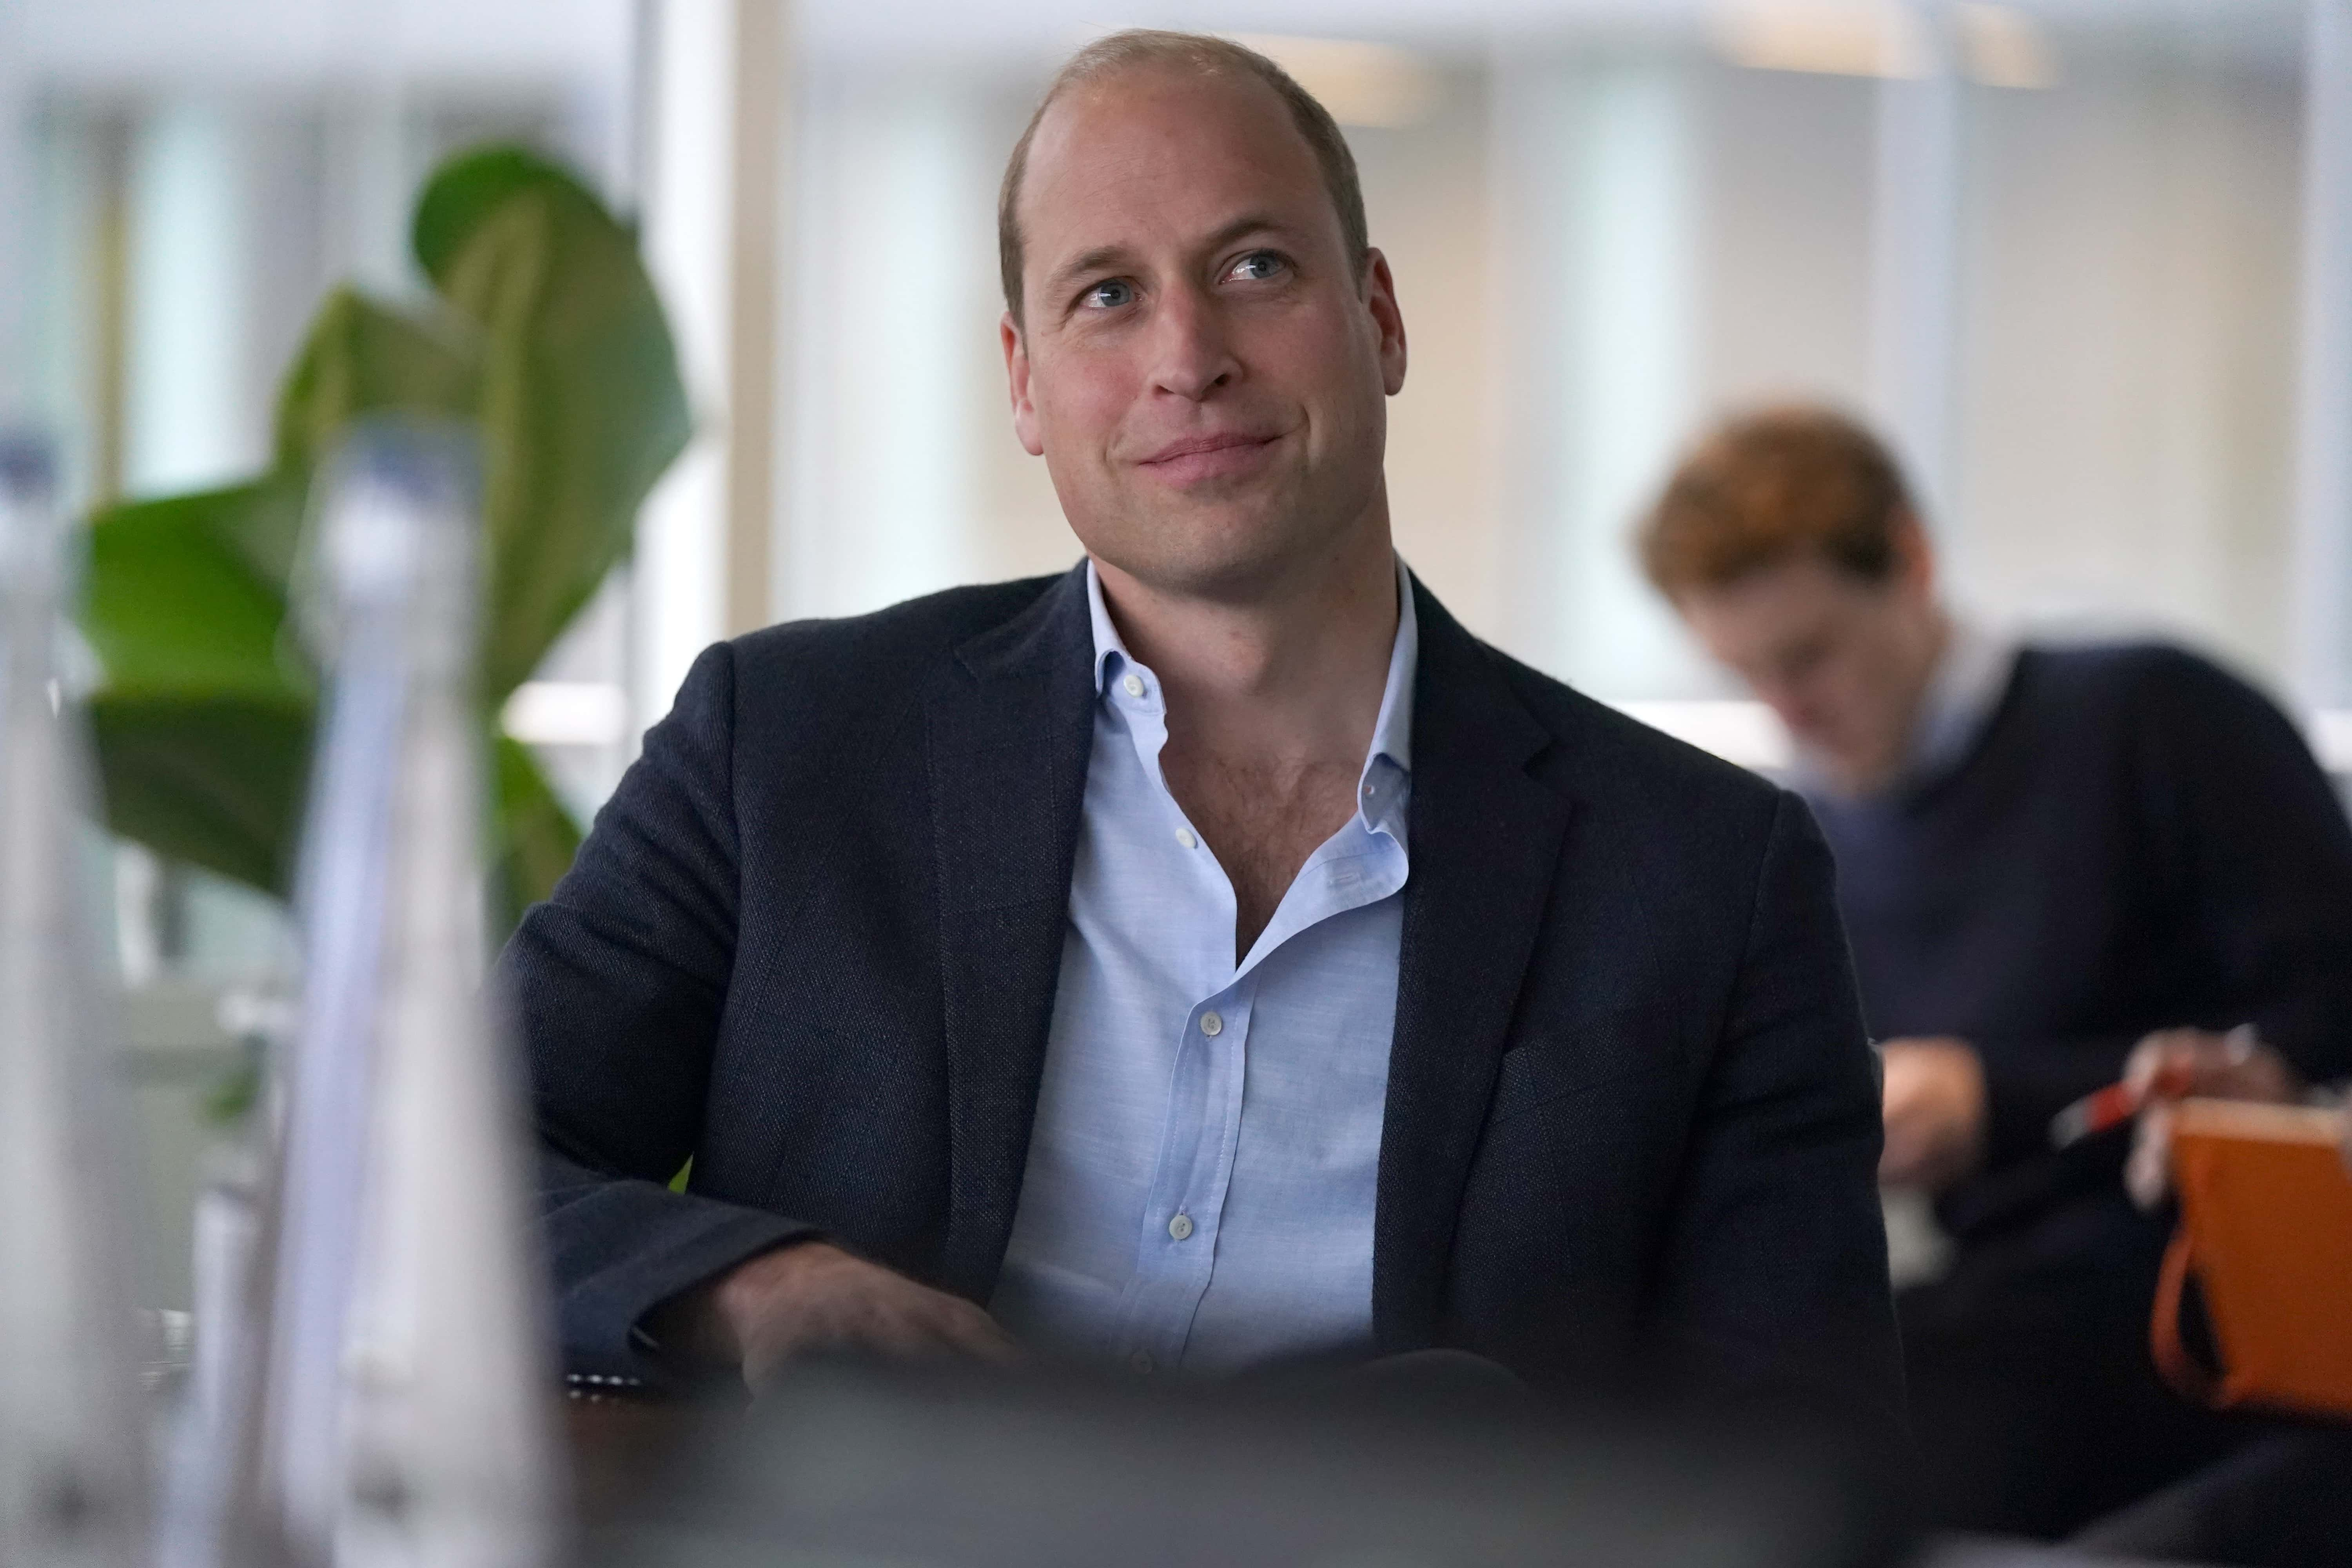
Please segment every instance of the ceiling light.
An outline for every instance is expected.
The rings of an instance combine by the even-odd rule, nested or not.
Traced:
[[[1352,127],[1401,128],[1419,122],[1434,110],[1441,95],[1436,75],[1412,53],[1396,47],[1364,41],[1261,34],[1232,34],[1229,38],[1270,58],[1328,109],[1338,122]]]
[[[1930,58],[1915,7],[1896,0],[1732,0],[1713,12],[1711,31],[1718,52],[1733,64],[1756,68],[1895,79],[1916,78],[1926,73]],[[1969,79],[1985,85],[2021,89],[2056,86],[2059,74],[2055,53],[2041,24],[2015,6],[1961,0],[1951,7],[1958,67]]]
[[[1747,0],[1717,8],[1712,28],[1718,52],[1734,64],[1755,68],[1871,77],[1916,77],[1925,72],[1925,52],[1908,13],[1897,5],[1864,0],[1766,0],[1764,4]]]
[[[2055,53],[2041,26],[2026,14],[2010,5],[1963,2],[1954,8],[1963,64],[1970,79],[1983,85],[2016,89],[2047,89],[2056,86],[2060,76]]]

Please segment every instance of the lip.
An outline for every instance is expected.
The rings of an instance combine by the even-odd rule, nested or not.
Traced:
[[[1246,468],[1280,437],[1279,433],[1265,434],[1225,432],[1188,437],[1170,443],[1139,461],[1139,466],[1171,481],[1187,482],[1225,476]]]
[[[1241,447],[1264,446],[1276,437],[1228,432],[1186,437],[1171,443],[1142,459],[1145,464],[1163,463],[1183,458]]]

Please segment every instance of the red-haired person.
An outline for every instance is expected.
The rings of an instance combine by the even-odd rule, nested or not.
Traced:
[[[2050,647],[2006,640],[1946,606],[1929,534],[1895,461],[1868,430],[1832,411],[1786,405],[1736,417],[1704,437],[1675,471],[1638,534],[1643,565],[1698,640],[1783,720],[1797,747],[1796,775],[1836,854],[1838,895],[1885,1072],[1883,1183],[1927,1189],[1958,1245],[1949,1274],[1899,1298],[1924,1497],[1939,1523],[2055,1536],[2160,1485],[2232,1444],[2238,1429],[2172,1398],[2149,1364],[2145,1327],[2167,1220],[2135,1208],[2122,1184],[2128,1128],[2053,1148],[2052,1119],[2077,1098],[2118,1079],[2137,1043],[2159,1031],[2179,1048],[2228,1053],[2282,1090],[2352,1068],[2352,832],[2301,735],[2272,701],[2201,658],[2160,643]]]

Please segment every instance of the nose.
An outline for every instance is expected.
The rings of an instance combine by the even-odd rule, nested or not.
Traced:
[[[1154,390],[1197,403],[1236,379],[1242,370],[1227,338],[1226,325],[1214,304],[1196,289],[1178,289],[1166,295],[1152,326],[1152,384]]]

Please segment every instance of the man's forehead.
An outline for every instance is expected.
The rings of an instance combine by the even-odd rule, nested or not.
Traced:
[[[1033,139],[1019,199],[1019,218],[1034,247],[1061,251],[1116,241],[1104,226],[1122,209],[1145,208],[1157,216],[1204,217],[1213,226],[1244,209],[1270,209],[1287,198],[1321,199],[1319,167],[1278,93],[1255,78],[1142,64],[1076,86],[1056,99],[1045,114]],[[1034,259],[1051,265],[1057,258],[1034,253]]]

